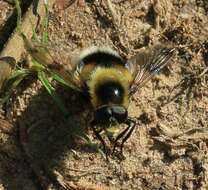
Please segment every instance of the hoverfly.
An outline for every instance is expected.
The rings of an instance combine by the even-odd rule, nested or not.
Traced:
[[[49,48],[42,50],[41,48],[26,41],[26,48],[33,58],[58,75],[63,78],[70,87],[84,94],[87,94],[90,102],[93,108],[93,119],[90,124],[93,131],[96,136],[101,142],[103,146],[106,151],[106,144],[100,133],[110,126],[118,124],[125,124],[128,126],[114,139],[113,153],[119,140],[121,140],[120,148],[122,153],[124,144],[131,135],[136,126],[135,120],[128,115],[128,108],[131,96],[156,74],[168,64],[175,53],[175,48],[158,45],[152,47],[147,50],[142,51],[128,60],[124,59],[116,52],[110,48],[102,47],[94,47],[87,48],[80,52],[75,59],[69,56],[65,61],[61,55],[59,60],[57,60],[57,49]],[[97,130],[99,126],[102,130]]]

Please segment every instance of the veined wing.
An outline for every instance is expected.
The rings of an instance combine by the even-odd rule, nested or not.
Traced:
[[[46,46],[46,47],[37,43],[34,43],[25,38],[24,37],[25,47],[26,49],[35,60],[39,63],[45,66],[49,71],[54,73],[64,80],[67,84],[67,85],[76,90],[81,91],[83,90],[83,85],[79,73],[76,68],[77,63],[73,57],[70,53],[69,49],[65,48],[63,48],[60,46],[55,46],[50,44]]]
[[[127,65],[134,78],[133,82],[132,82],[130,90],[130,94],[133,94],[147,82],[153,77],[170,62],[171,58],[174,56],[176,49],[159,45],[158,45],[146,50],[142,51],[128,60]]]

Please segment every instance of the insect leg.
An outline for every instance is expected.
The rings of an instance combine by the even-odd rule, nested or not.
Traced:
[[[136,122],[133,120],[129,118],[128,119],[126,122],[126,123],[129,127],[130,129],[127,134],[122,140],[120,148],[121,155],[123,152],[123,146],[124,144],[128,139],[130,137],[136,126]]]
[[[116,138],[114,142],[113,150],[112,153],[114,153],[117,145],[118,140],[124,136],[128,131],[130,129],[130,125],[128,125],[128,127],[121,132]],[[122,142],[123,142],[123,141],[122,140]]]
[[[104,140],[99,133],[102,131],[100,131],[98,132],[95,127],[95,123],[93,122],[91,122],[91,127],[93,131],[96,136],[101,142],[103,146],[104,151],[106,152],[106,145]]]

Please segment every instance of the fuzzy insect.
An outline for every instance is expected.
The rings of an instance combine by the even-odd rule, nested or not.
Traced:
[[[93,108],[93,119],[90,124],[91,128],[98,139],[102,142],[104,149],[106,149],[106,144],[101,135],[101,131],[108,129],[110,126],[118,124],[125,124],[128,126],[115,138],[113,152],[114,152],[119,140],[122,139],[120,146],[122,153],[124,142],[130,137],[136,126],[135,120],[128,115],[128,108],[130,99],[135,92],[143,86],[156,74],[167,65],[175,53],[175,48],[163,46],[164,45],[157,45],[146,50],[140,52],[128,60],[123,59],[119,54],[110,48],[102,47],[93,47],[87,48],[78,54],[75,59],[69,56],[65,60],[61,53],[57,56],[58,49],[50,48],[42,48],[32,44],[25,39],[26,48],[33,58],[64,79],[69,86],[70,87],[80,92],[88,95],[91,104]]]

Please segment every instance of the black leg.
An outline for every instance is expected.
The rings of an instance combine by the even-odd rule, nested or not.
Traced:
[[[131,135],[136,125],[136,122],[133,120],[129,118],[128,118],[126,122],[124,123],[128,125],[126,129],[125,129],[117,136],[115,140],[113,149],[112,153],[114,153],[117,145],[118,140],[120,139],[124,136],[125,136],[122,140],[120,148],[122,150],[120,150],[122,154],[123,148],[123,146],[125,142],[126,142]],[[125,137],[126,132],[127,134]]]
[[[102,131],[102,130],[98,132],[95,127],[95,125],[92,121],[91,125],[91,129],[92,128],[94,133],[96,136],[101,142],[103,146],[103,148],[106,154],[106,145],[104,140],[99,133]]]
[[[130,137],[136,126],[136,122],[133,120],[129,120],[128,122],[130,127],[131,127],[127,134],[122,140],[121,144],[120,149],[121,154],[123,154],[123,146],[124,144],[128,139]],[[132,127],[131,125],[132,123]]]
[[[114,144],[112,153],[114,153],[117,145],[118,140],[124,136],[128,131],[130,127],[129,125],[128,127],[121,132],[116,138],[114,142]]]

